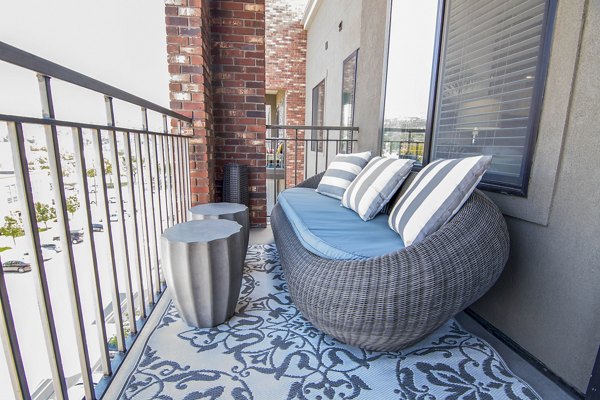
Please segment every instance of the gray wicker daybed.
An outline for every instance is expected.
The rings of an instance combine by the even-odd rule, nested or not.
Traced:
[[[507,260],[509,249],[509,238],[504,218],[496,206],[481,191],[475,191],[457,214],[443,227],[419,243],[382,256],[360,260],[342,260],[323,258],[312,253],[301,244],[281,206],[277,204],[272,211],[271,224],[291,298],[303,315],[318,328],[343,342],[370,350],[397,351],[419,341],[482,296],[497,280]],[[319,174],[301,183],[301,187],[316,188],[323,175]]]

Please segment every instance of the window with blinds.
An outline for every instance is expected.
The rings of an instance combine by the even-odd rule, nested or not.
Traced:
[[[457,158],[483,154],[493,156],[493,162],[483,181],[493,186],[511,188],[524,194],[530,166],[530,149],[534,140],[543,85],[545,79],[541,62],[545,31],[547,7],[545,0],[448,0],[446,4],[439,68],[430,159]]]

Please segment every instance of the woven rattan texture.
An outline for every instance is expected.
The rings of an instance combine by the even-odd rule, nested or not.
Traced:
[[[442,228],[418,244],[379,257],[363,260],[337,260],[322,258],[302,247],[280,205],[276,205],[271,215],[271,224],[291,298],[305,317],[321,330],[346,343],[372,350],[395,351],[417,342],[478,299],[494,284],[503,269],[509,255],[509,237],[504,218],[497,207],[481,191],[475,191],[459,212]],[[297,186],[316,188],[322,175],[316,175]]]

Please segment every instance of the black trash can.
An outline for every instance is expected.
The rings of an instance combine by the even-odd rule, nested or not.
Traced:
[[[239,164],[228,164],[224,166],[223,189],[223,201],[226,202],[243,204],[249,206],[248,170],[248,166]]]

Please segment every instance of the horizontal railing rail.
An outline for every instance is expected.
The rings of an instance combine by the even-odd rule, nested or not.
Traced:
[[[165,289],[164,277],[161,270],[160,236],[164,229],[187,219],[187,210],[191,202],[189,164],[189,137],[182,134],[182,126],[190,122],[189,118],[92,78],[0,42],[0,60],[34,72],[38,80],[43,118],[3,114],[0,108],[0,122],[5,124],[14,170],[2,174],[16,189],[16,206],[5,219],[18,228],[12,237],[16,250],[25,250],[30,259],[19,264],[11,263],[0,252],[0,335],[8,369],[7,382],[0,382],[4,394],[12,388],[15,399],[48,398],[62,399],[75,398],[96,399],[102,395]],[[51,83],[53,78],[90,90],[104,97],[106,120],[104,125],[56,119]],[[38,316],[47,351],[49,377],[42,363],[31,362],[41,354],[31,354],[31,345],[18,335],[29,327],[18,327],[16,315]],[[116,127],[113,99],[121,100],[139,108],[139,128]],[[148,110],[162,115],[162,131],[149,129]],[[60,342],[58,333],[70,329],[60,326],[66,322],[73,327],[73,343]],[[35,288],[35,299],[20,298],[19,287],[30,285]],[[40,128],[43,132],[44,144],[35,146],[30,141]],[[54,259],[47,258],[47,251],[60,248],[64,250]],[[47,230],[54,232],[58,241],[43,243],[49,236]],[[20,277],[5,273],[16,264]],[[48,205],[40,202],[38,196],[48,195]],[[57,272],[53,264],[62,264],[65,271]],[[78,367],[73,371],[73,359],[78,359]],[[64,292],[56,293],[56,286],[64,288]],[[66,175],[74,182],[65,183]]]
[[[382,154],[388,156],[397,156],[405,158],[412,158],[421,164],[425,145],[425,128],[407,128],[385,127],[382,142]]]
[[[12,64],[35,72],[42,75],[52,77],[95,92],[135,105],[184,121],[191,122],[190,118],[125,91],[117,88],[60,65],[32,54],[0,41],[0,60],[7,62]]]
[[[279,193],[286,188],[296,185],[311,175],[324,171],[333,157],[340,153],[351,153],[357,142],[359,127],[296,125],[267,125],[266,149],[267,183],[267,213],[270,217],[270,211],[276,202]]]

